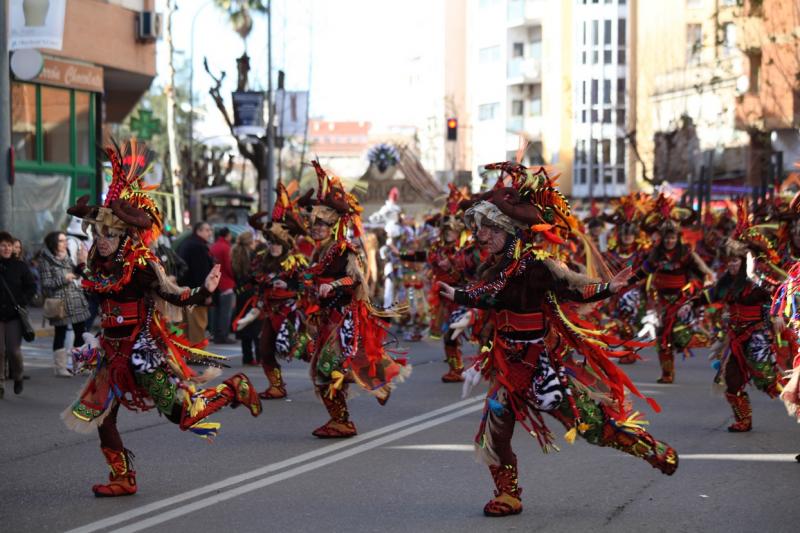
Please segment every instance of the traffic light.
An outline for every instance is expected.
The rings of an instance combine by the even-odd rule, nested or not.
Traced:
[[[457,141],[458,122],[457,118],[447,118],[447,141]]]

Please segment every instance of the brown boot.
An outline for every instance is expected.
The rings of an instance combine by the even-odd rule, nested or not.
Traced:
[[[357,435],[357,431],[355,425],[350,421],[344,391],[340,390],[336,390],[332,398],[329,395],[327,386],[319,387],[320,396],[331,418],[327,423],[313,431],[311,434],[317,437],[326,439],[331,438],[348,438]]]
[[[135,494],[137,491],[135,472],[132,468],[131,458],[133,454],[127,450],[118,451],[103,447],[100,447],[110,468],[109,480],[109,484],[96,484],[91,488],[96,497],[113,497],[131,495]]]
[[[259,397],[266,400],[286,398],[287,394],[284,381],[282,379],[281,369],[278,367],[271,367],[265,366],[264,369],[268,380],[271,386],[263,392],[259,394]]]
[[[674,382],[674,355],[671,349],[662,349],[659,350],[658,357],[662,373],[661,378],[657,379],[657,383],[670,384]]]
[[[490,465],[489,468],[496,487],[494,494],[495,497],[486,504],[484,508],[484,515],[492,517],[498,517],[518,514],[522,512],[522,505],[520,497],[522,490],[518,485],[518,476],[516,456],[514,456],[512,464],[502,465]]]
[[[450,370],[441,377],[441,380],[446,383],[463,382],[465,378],[462,376],[463,366],[461,353],[458,345],[445,345],[446,360],[450,368]]]
[[[652,466],[666,475],[672,475],[678,469],[678,454],[674,449],[662,441],[658,441],[642,428],[637,426],[629,426],[621,427],[612,420],[604,422],[600,445],[614,448],[634,456],[642,458]]]
[[[738,394],[725,393],[728,402],[731,406],[735,417],[735,422],[727,428],[729,432],[749,432],[752,428],[752,409],[749,400],[749,396],[745,391]]]

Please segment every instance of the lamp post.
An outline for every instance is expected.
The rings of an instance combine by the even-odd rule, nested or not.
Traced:
[[[190,115],[189,118],[189,149],[190,161],[193,160],[193,154],[194,140],[193,136],[194,132],[194,94],[193,89],[195,56],[194,55],[194,49],[195,22],[201,12],[207,7],[213,3],[213,0],[209,0],[198,9],[194,14],[192,18],[190,33],[190,69],[189,92]]]

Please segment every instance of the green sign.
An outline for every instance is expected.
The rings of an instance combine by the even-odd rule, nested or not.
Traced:
[[[157,118],[153,118],[152,111],[143,109],[138,110],[138,116],[130,118],[130,128],[137,138],[145,141],[151,139],[153,135],[161,132],[161,121]]]

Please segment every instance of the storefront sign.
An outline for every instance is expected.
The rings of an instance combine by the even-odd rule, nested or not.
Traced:
[[[45,58],[42,70],[38,77],[35,78],[34,81],[44,84],[96,92],[103,92],[104,88],[103,79],[103,69],[99,67],[74,63],[67,61],[49,58]]]
[[[34,48],[48,48],[58,50],[62,48],[65,17],[66,0],[10,0],[10,23],[9,45],[11,50]]]

